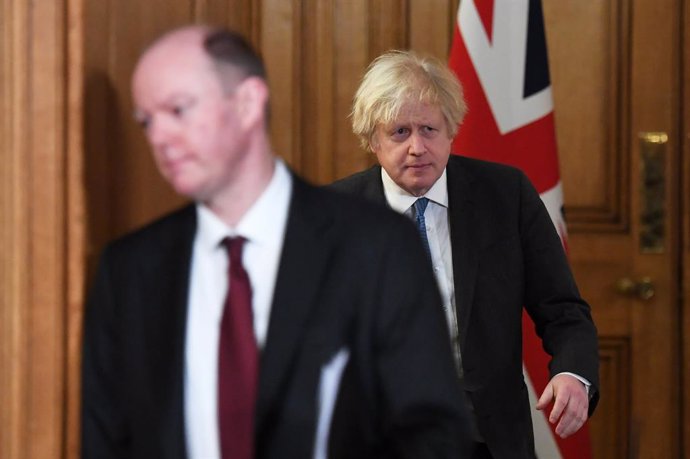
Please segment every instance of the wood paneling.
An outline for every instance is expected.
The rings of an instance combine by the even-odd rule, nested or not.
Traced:
[[[330,144],[340,124],[335,121],[337,105],[333,103],[336,93],[335,50],[336,1],[327,0],[309,0],[303,2],[301,11],[302,35],[302,76],[299,90],[303,94],[300,121],[303,154],[300,164],[293,163],[293,167],[300,169],[303,175],[315,181],[333,179],[334,159],[330,151],[321,147]]]
[[[433,55],[445,61],[449,53],[452,40],[452,34],[456,21],[458,2],[445,0],[429,0],[425,2],[413,1],[409,3],[409,26],[407,42],[410,48],[416,51]]]
[[[194,22],[199,22],[211,24],[221,24],[229,27],[242,33],[247,37],[258,47],[260,43],[259,38],[262,2],[259,0],[195,0],[193,3],[193,16]]]
[[[274,150],[297,171],[316,183],[326,183],[371,165],[375,158],[359,148],[357,141],[351,133],[348,117],[352,97],[365,68],[374,57],[389,49],[410,47],[445,59],[451,38],[452,12],[458,1],[436,0],[430,4],[417,0],[387,0],[383,2],[367,0],[290,0],[234,1],[208,0],[165,2],[160,0],[144,3],[120,1],[86,2],[86,102],[86,136],[90,253],[102,246],[104,242],[163,213],[181,202],[158,176],[142,136],[130,118],[129,77],[141,48],[163,31],[185,22],[206,21],[231,26],[243,32],[259,47],[266,62],[271,88],[271,133]],[[132,16],[138,18],[137,24],[130,24]]]
[[[682,222],[680,233],[682,250],[680,255],[682,271],[682,283],[681,296],[683,300],[681,304],[681,338],[682,342],[681,353],[681,376],[680,380],[682,407],[682,441],[681,450],[685,458],[690,458],[690,33],[686,32],[683,37],[682,49],[682,57],[684,78],[682,84],[683,120],[681,128],[682,136],[680,140],[683,156],[683,160],[681,164],[681,196]],[[682,18],[684,31],[690,31],[690,10],[685,2],[684,14]]]
[[[271,88],[271,131],[275,152],[312,182],[325,183],[363,169],[376,159],[361,149],[350,130],[350,103],[365,68],[374,57],[390,48],[410,48],[446,60],[459,0],[47,0],[39,2],[0,0],[0,279],[0,459],[77,458],[79,407],[79,359],[85,278],[104,243],[179,205],[183,200],[174,194],[158,175],[141,132],[131,119],[130,74],[143,47],[165,30],[194,21],[228,25],[244,33],[261,51],[267,63]],[[690,266],[690,124],[690,96],[686,87],[680,93],[677,45],[681,39],[674,15],[681,10],[680,0],[597,0],[592,2],[544,0],[561,160],[574,266],[585,295],[594,305],[597,324],[602,332],[602,404],[591,425],[594,447],[610,458],[654,453],[645,444],[664,443],[655,453],[675,455],[677,372],[665,368],[677,361],[679,287],[674,279],[683,279],[684,298],[690,298],[690,270],[667,264],[679,246],[677,215],[682,208],[682,266]],[[637,130],[666,130],[671,136],[666,170],[678,171],[678,100],[684,100],[683,183],[669,183],[668,253],[663,258],[636,254],[638,193],[633,182],[637,168]],[[618,296],[611,286],[617,277],[642,275],[652,271],[662,291],[650,304]],[[690,308],[683,302],[685,412],[690,412]],[[654,427],[641,407],[646,403],[672,414]],[[690,73],[690,45],[685,34],[685,80]],[[684,30],[690,28],[690,14],[685,7]],[[686,440],[690,434],[687,414],[683,426]],[[661,386],[648,375],[663,378]]]
[[[680,64],[678,4],[677,0],[629,0],[582,2],[575,0],[544,0],[544,8],[549,45],[561,168],[569,230],[570,260],[583,296],[590,302],[599,334],[605,339],[617,338],[629,342],[630,367],[629,378],[617,380],[623,385],[614,389],[629,394],[628,412],[616,412],[614,406],[603,404],[591,423],[596,457],[626,457],[663,458],[679,456],[679,336],[678,332],[680,279],[678,258],[679,198],[679,154],[678,145]],[[664,214],[660,216],[664,229],[664,250],[660,253],[646,253],[640,250],[642,219],[641,197],[645,188],[641,175],[641,150],[638,134],[646,131],[664,131],[669,137],[663,161],[666,172]],[[626,278],[636,282],[647,277],[652,279],[656,293],[649,300],[616,291],[616,281]],[[615,375],[607,370],[602,375],[602,383],[606,388]],[[611,422],[615,422],[616,435],[605,440]],[[626,416],[624,428],[620,428],[620,416]]]
[[[401,49],[408,48],[407,35],[407,28],[410,21],[408,7],[409,2],[405,0],[370,0],[368,3],[368,33],[370,36],[368,52],[370,60],[390,49]]]
[[[262,7],[263,27],[261,31],[261,49],[267,69],[271,91],[271,135],[275,151],[291,165],[299,165],[302,161],[303,153],[301,149],[300,123],[301,95],[300,89],[302,76],[301,19],[300,1],[295,0],[263,0]]]
[[[83,270],[82,243],[83,209],[80,205],[83,188],[79,180],[79,156],[69,155],[79,148],[79,133],[70,128],[78,115],[79,95],[73,92],[78,88],[79,75],[74,75],[77,86],[69,81],[76,55],[67,52],[67,43],[78,42],[78,26],[71,28],[73,11],[66,2],[34,2],[2,1],[0,66],[2,76],[0,90],[2,113],[0,125],[0,179],[3,189],[0,195],[0,292],[0,406],[0,457],[16,459],[63,456],[68,447],[66,441],[66,420],[73,419],[74,410],[66,408],[68,401],[74,406],[76,357],[81,307]]]
[[[629,148],[629,93],[627,81],[630,62],[630,31],[631,23],[629,2],[625,0],[582,2],[547,1],[543,2],[550,61],[557,126],[557,136],[561,169],[567,172],[563,180],[569,231],[623,231],[629,224],[628,219],[630,200],[627,181],[623,180],[627,166],[627,152]]]
[[[634,428],[625,421],[630,418],[630,394],[627,383],[631,378],[630,367],[630,343],[627,339],[614,337],[600,337],[600,374],[602,382],[600,404],[597,410],[597,415],[590,420],[592,449],[597,453],[596,458],[630,458],[628,445],[627,441],[617,441],[612,439],[622,439],[633,438],[629,429]]]
[[[26,215],[20,211],[26,204],[22,191],[27,169],[23,163],[23,156],[12,152],[26,151],[26,139],[19,134],[25,126],[26,114],[23,108],[26,100],[22,77],[26,74],[25,41],[20,46],[17,42],[24,31],[19,26],[27,14],[26,9],[3,0],[0,18],[0,67],[2,77],[0,81],[0,102],[2,109],[0,120],[0,145],[2,157],[0,164],[0,185],[2,189],[0,196],[0,287],[4,293],[0,298],[0,405],[5,407],[0,413],[0,454],[2,458],[19,457],[26,416],[23,410],[25,393],[21,389],[21,382],[25,376],[26,338],[22,332],[26,322],[26,310],[20,306],[28,304],[27,296],[28,272],[14,268],[24,264],[27,252]]]
[[[64,232],[66,242],[65,249],[66,277],[64,286],[66,303],[65,320],[66,333],[65,384],[62,419],[62,428],[64,441],[62,459],[79,458],[79,440],[81,355],[83,308],[87,268],[86,245],[87,237],[85,188],[84,131],[84,42],[83,3],[79,1],[70,1],[67,6],[66,20],[67,26],[66,37],[66,69],[67,81],[64,87],[65,92],[66,149],[64,199],[66,222]]]
[[[332,179],[343,177],[362,169],[371,164],[376,159],[360,148],[358,141],[351,132],[348,115],[350,111],[352,98],[358,86],[364,70],[370,61],[369,52],[369,42],[373,39],[369,36],[367,2],[364,0],[336,0],[335,10],[334,51],[334,71],[337,76],[334,105],[333,121],[336,125],[335,135],[330,146],[322,145],[318,147],[326,151],[331,150],[335,169],[330,177],[326,176],[318,180],[327,183]]]

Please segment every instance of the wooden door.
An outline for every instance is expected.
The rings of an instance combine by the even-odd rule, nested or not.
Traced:
[[[600,338],[601,372],[601,403],[590,424],[595,458],[679,458],[679,293],[679,130],[680,2],[669,0],[543,0],[555,106],[571,261],[582,294],[591,303]],[[616,283],[626,279],[628,293],[620,293]],[[641,279],[649,278],[652,285],[641,285]],[[657,159],[641,160],[648,152]]]

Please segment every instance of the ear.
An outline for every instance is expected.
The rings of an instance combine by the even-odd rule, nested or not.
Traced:
[[[380,149],[380,145],[378,137],[378,128],[370,135],[368,145],[369,143],[369,149],[374,153],[378,154],[378,150]]]
[[[268,98],[269,90],[265,80],[257,77],[249,77],[244,80],[236,87],[235,96],[235,101],[238,114],[241,120],[242,126],[246,128],[259,123],[264,124],[266,115],[266,106]]]

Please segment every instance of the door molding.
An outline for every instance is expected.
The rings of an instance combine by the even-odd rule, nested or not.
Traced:
[[[81,46],[80,0],[29,2],[22,0],[0,0],[0,101],[3,115],[0,120],[0,247],[0,389],[0,458],[76,457],[77,428],[78,364],[83,288],[83,197],[81,170]]]

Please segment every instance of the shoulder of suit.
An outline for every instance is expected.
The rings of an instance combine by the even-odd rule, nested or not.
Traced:
[[[367,169],[338,180],[327,186],[328,188],[340,191],[350,192],[355,191],[370,184],[372,180],[380,180],[381,168],[377,164]]]
[[[451,155],[447,168],[447,173],[450,180],[455,180],[462,175],[473,181],[478,181],[482,183],[504,183],[509,182],[513,183],[521,181],[525,176],[523,172],[516,167],[499,163],[457,155]]]
[[[305,199],[318,208],[320,214],[324,215],[328,214],[347,231],[352,231],[353,222],[357,220],[365,223],[361,226],[372,228],[378,225],[389,227],[388,225],[397,225],[401,223],[410,224],[409,219],[399,214],[388,207],[372,200],[351,190],[333,186],[333,185],[318,187],[307,183],[296,176],[293,199]],[[354,175],[371,174],[371,169]],[[362,180],[361,176],[355,180]]]
[[[513,166],[495,162],[458,155],[454,154],[450,156],[448,166],[449,168],[462,167],[472,171],[485,171],[498,173],[519,174],[523,173],[519,169]]]
[[[136,250],[141,248],[145,248],[153,250],[173,238],[186,238],[193,237],[196,226],[196,206],[191,203],[167,213],[159,217],[153,221],[141,227],[134,229],[112,241],[108,245],[109,249],[124,250]]]

